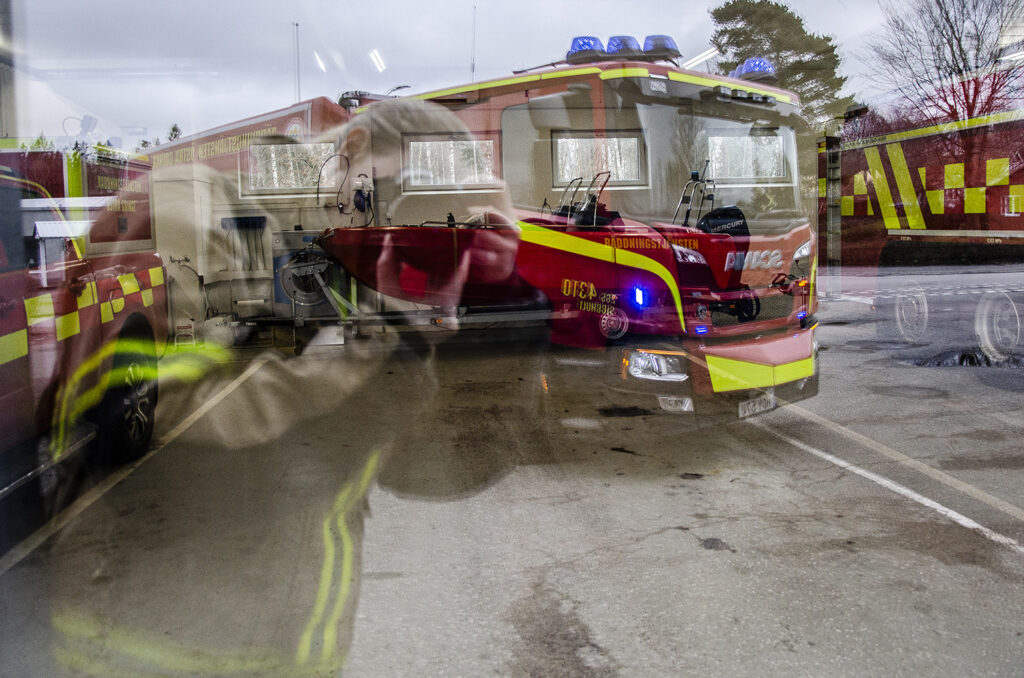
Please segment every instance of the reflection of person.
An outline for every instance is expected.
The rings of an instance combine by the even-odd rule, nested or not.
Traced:
[[[405,156],[408,138],[464,139],[470,136],[464,124],[441,105],[412,99],[401,99],[377,103],[340,131],[339,153],[347,159],[351,175],[366,174],[374,175],[378,204],[386,205],[388,228],[371,268],[373,288],[402,299],[436,307],[453,316],[455,308],[496,293],[528,298],[536,295],[519,277],[515,265],[520,240],[510,196],[502,186],[485,192],[461,190],[457,187],[423,194],[405,189],[411,169]],[[381,470],[381,482],[404,494],[435,497],[462,496],[492,482],[507,469],[508,459],[493,458],[475,466],[457,462],[461,450],[415,444],[409,431],[394,429],[399,442]],[[445,267],[415,251],[417,245],[431,243],[423,234],[438,236],[443,245],[437,249],[443,257],[452,237],[450,221],[456,222],[457,254]],[[401,331],[402,345],[421,347],[411,351],[428,359],[440,348],[437,341],[452,337],[451,333],[420,333]],[[443,417],[434,407],[441,398],[419,399],[416,416],[438,421]],[[445,389],[447,375],[430,372],[436,391]],[[406,408],[395,403],[390,409],[398,416]],[[427,219],[438,225],[425,228],[417,226]],[[419,182],[430,181],[418,174]]]
[[[432,363],[437,337],[451,335],[436,329],[433,333],[395,332],[362,344],[354,342],[333,358],[263,356],[236,392],[188,431],[165,464],[151,463],[149,470],[171,464],[159,500],[148,501],[150,508],[135,513],[131,529],[114,531],[118,518],[77,524],[62,537],[67,545],[108,542],[113,548],[78,549],[78,555],[51,565],[52,581],[64,581],[74,571],[92,573],[94,585],[72,599],[55,594],[52,620],[58,661],[68,668],[96,675],[159,674],[329,675],[339,671],[351,641],[360,577],[359,566],[367,492],[381,473],[409,493],[451,497],[481,488],[505,469],[501,463],[468,470],[464,478],[438,483],[438,471],[422,464],[444,464],[442,472],[460,469],[447,455],[422,457],[402,447],[414,422],[437,417],[433,403],[439,384]],[[479,194],[448,193],[437,208],[490,226],[478,230],[447,275],[420,275],[423,302],[446,308],[458,307],[467,287],[513,278],[518,237],[507,196],[499,191],[487,194],[488,204],[482,207]],[[461,130],[456,118],[433,103],[389,102],[375,107],[338,132],[353,169],[363,167],[378,177],[378,190],[394,218],[406,213],[401,203],[401,138],[407,132]],[[373,265],[379,278],[399,287],[418,272],[388,239]],[[202,175],[224,205],[237,193],[232,177],[212,176],[203,168],[192,168],[191,175]],[[187,385],[182,415],[210,396],[214,379]],[[202,235],[212,249],[230,246],[219,231]],[[181,209],[179,229],[202,229]],[[129,552],[123,563],[107,554]],[[94,510],[114,512],[114,503]],[[136,523],[152,527],[139,533]],[[168,558],[179,565],[168,570]],[[209,257],[228,256],[212,250]]]
[[[367,242],[379,243],[380,251],[372,267],[366,267],[363,282],[392,297],[449,310],[498,287],[519,294],[521,286],[515,268],[519,237],[510,198],[501,186],[492,186],[487,190],[462,191],[459,186],[444,185],[441,189],[428,191],[411,188],[409,174],[415,174],[419,186],[446,180],[422,175],[424,169],[411,167],[406,148],[412,143],[427,144],[436,143],[445,153],[456,153],[449,145],[470,137],[464,124],[440,105],[416,100],[395,100],[378,103],[354,119],[340,133],[339,155],[345,157],[349,185],[361,177],[374,176],[375,200],[382,214],[366,213],[365,224],[389,227],[379,241],[375,233],[367,233]],[[352,253],[347,252],[338,257],[345,261]]]

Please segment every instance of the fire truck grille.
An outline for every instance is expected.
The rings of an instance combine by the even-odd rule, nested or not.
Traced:
[[[793,311],[793,297],[783,294],[769,294],[757,297],[758,305],[753,298],[736,302],[715,304],[710,308],[712,325],[718,327],[728,327],[747,322],[777,319],[786,317]]]

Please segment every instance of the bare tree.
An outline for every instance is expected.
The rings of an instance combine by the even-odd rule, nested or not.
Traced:
[[[900,94],[897,114],[919,123],[934,120],[964,120],[1002,110],[1021,98],[1020,86],[1024,70],[1004,57],[1008,34],[1022,19],[1023,0],[886,0],[883,6],[885,22],[878,36],[869,43],[868,61],[879,83]]]

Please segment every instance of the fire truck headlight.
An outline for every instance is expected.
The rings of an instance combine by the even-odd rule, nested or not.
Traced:
[[[811,241],[807,241],[795,250],[793,257],[793,261],[794,260],[802,259],[811,256]]]
[[[688,379],[686,369],[685,354],[677,354],[639,350],[634,350],[629,353],[627,361],[627,371],[629,375],[639,379],[662,381],[682,382]]]
[[[706,266],[707,262],[703,255],[696,251],[673,244],[671,246],[679,263],[694,264],[702,264]]]

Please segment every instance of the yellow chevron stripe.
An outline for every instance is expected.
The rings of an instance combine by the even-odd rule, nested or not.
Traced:
[[[886,230],[901,229],[900,221],[895,209],[894,202],[891,194],[878,148],[871,147],[864,150],[876,195],[885,225]]]
[[[901,147],[898,143],[886,145],[886,150],[889,157],[900,195],[902,204],[906,215],[909,228],[914,229],[921,229],[926,228],[918,200],[917,193],[913,183],[907,163]]]

